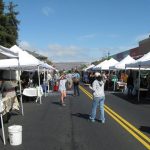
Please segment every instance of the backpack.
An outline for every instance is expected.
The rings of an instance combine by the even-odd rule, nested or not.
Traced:
[[[78,83],[79,82],[79,78],[75,77],[74,76],[73,81],[74,83]]]

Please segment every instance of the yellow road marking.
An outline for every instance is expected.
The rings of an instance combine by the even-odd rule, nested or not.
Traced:
[[[107,114],[108,114],[115,120],[125,129],[132,135],[140,142],[149,150],[150,150],[150,138],[148,137],[140,131],[135,127],[129,123],[129,122],[124,119],[119,115],[107,106],[105,104],[104,108]],[[85,89],[81,86],[80,85],[80,89],[89,97],[91,98],[89,99],[93,99],[93,98],[92,94]]]

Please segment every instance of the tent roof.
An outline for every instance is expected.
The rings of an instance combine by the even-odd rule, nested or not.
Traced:
[[[95,70],[101,69],[101,66],[107,62],[109,60],[105,60],[92,68]]]
[[[7,60],[9,59],[0,60],[0,68],[2,69],[6,68],[4,69],[16,69],[18,68],[18,64],[22,70],[24,70],[37,69],[38,65],[40,68],[53,69],[54,69],[53,67],[43,62],[42,62],[27,52],[22,50],[22,49],[15,45],[14,46],[10,48],[10,51],[16,54],[18,54],[19,58],[19,63],[17,59],[13,59]]]
[[[141,67],[141,63],[145,61],[149,61],[150,59],[150,52],[149,52],[142,57],[137,60],[133,63],[127,64],[126,67],[129,68],[139,68],[140,65]]]
[[[19,46],[14,45],[14,46],[10,48],[11,51],[15,53],[18,53],[20,66],[37,66],[43,64],[43,62],[42,62],[36,58],[32,55],[18,47]]]
[[[141,67],[148,68],[150,68],[150,60],[145,61],[141,62]]]
[[[104,61],[97,65],[98,66],[93,67],[94,70],[109,70],[109,67],[116,64],[117,63],[119,62],[113,58],[112,58],[108,60],[106,60]]]
[[[109,70],[109,67],[114,65],[119,62],[113,58],[112,58],[110,59],[101,66],[101,70]]]
[[[94,67],[96,65],[92,64],[91,65],[84,69],[82,70],[86,71]]]
[[[124,69],[125,69],[125,65],[131,63],[135,62],[135,60],[129,55],[127,56],[115,65],[110,67],[110,69],[121,69],[119,70]]]
[[[0,45],[0,59],[14,58],[17,58],[18,57],[16,53],[15,55],[15,53],[10,51],[11,50],[7,48]]]

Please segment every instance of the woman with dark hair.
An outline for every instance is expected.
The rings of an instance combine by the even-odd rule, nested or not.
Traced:
[[[100,113],[99,117],[99,121],[102,123],[105,123],[104,110],[104,104],[105,98],[104,87],[105,81],[103,81],[103,79],[100,73],[98,72],[96,72],[95,75],[95,79],[93,83],[92,82],[92,86],[88,86],[91,87],[89,88],[93,90],[93,96],[92,109],[91,114],[89,118],[92,122],[95,122],[96,115],[96,111],[99,104]]]

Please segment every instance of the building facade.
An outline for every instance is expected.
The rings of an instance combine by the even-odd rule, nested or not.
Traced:
[[[149,52],[150,52],[150,35],[148,38],[143,40],[139,42],[139,46],[126,51],[124,51],[120,53],[118,53],[114,55],[112,55],[113,58],[119,61],[120,61],[128,55],[129,55],[135,59],[137,59],[141,57],[145,54]]]

